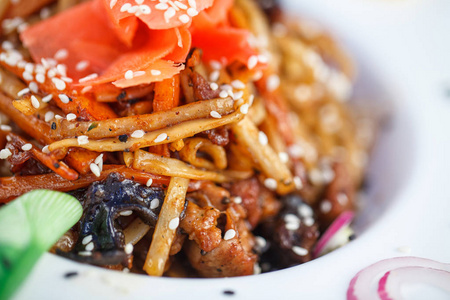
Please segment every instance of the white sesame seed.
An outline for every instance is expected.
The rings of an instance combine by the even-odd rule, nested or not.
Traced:
[[[100,172],[101,173],[99,168],[98,165],[97,165],[93,163],[90,164],[90,169],[95,176],[98,177],[100,176]]]
[[[103,154],[100,154],[94,161],[94,163],[98,165],[99,164],[103,162]]]
[[[35,77],[36,81],[40,83],[44,83],[46,78],[44,74],[40,73],[36,74]]]
[[[234,99],[235,98],[234,93],[232,89],[230,89],[226,92],[228,92],[228,95]]]
[[[255,72],[252,78],[255,82],[256,81],[260,80],[263,76],[264,75],[262,71],[259,70]]]
[[[25,144],[20,148],[24,151],[28,151],[32,149],[32,144],[30,143],[26,143],[28,144]]]
[[[247,66],[249,70],[250,68],[250,70],[256,67],[256,66],[258,62],[258,57],[253,55],[254,56],[252,56],[248,59]]]
[[[310,180],[313,185],[319,185],[323,184],[324,180],[323,179],[322,173],[319,169],[315,168],[311,170],[310,171],[308,175],[308,176]]]
[[[151,74],[154,76],[158,76],[162,74],[163,73],[159,70],[151,70]]]
[[[34,65],[33,63],[26,63],[25,66],[25,71],[30,72],[28,73],[33,73],[34,71],[35,66]]]
[[[123,216],[129,216],[133,214],[133,211],[131,210],[127,210],[120,212],[120,215]]]
[[[83,256],[91,256],[92,254],[92,252],[90,251],[82,251],[78,252],[78,255]]]
[[[152,178],[148,179],[148,181],[146,182],[146,186],[149,187],[151,186],[153,182]]]
[[[38,109],[40,107],[40,103],[38,99],[37,100],[36,96],[32,95],[31,98],[31,103],[34,108]]]
[[[67,49],[60,49],[55,53],[54,58],[54,59],[59,60],[63,60],[67,58],[69,54]]]
[[[195,9],[191,7],[191,9],[190,7],[187,11],[188,16],[193,17],[198,15],[198,11]]]
[[[224,236],[224,240],[228,240],[233,239],[236,235],[236,231],[234,229],[230,229],[226,231]]]
[[[222,69],[222,65],[219,61],[213,60],[212,59],[209,63],[209,65],[210,65],[212,69],[217,70],[218,70]]]
[[[283,218],[286,223],[299,223],[300,221],[300,220],[296,215],[292,214],[286,214]]]
[[[183,10],[187,10],[188,8],[189,7],[179,1],[174,1],[174,4],[178,7]]]
[[[233,80],[231,83],[232,87],[234,87],[236,89],[243,89],[247,86],[241,81],[236,79],[237,80]]]
[[[55,70],[51,69],[49,71],[48,69],[47,76],[47,77],[52,78],[56,76],[57,74]]]
[[[287,163],[289,161],[289,157],[288,153],[284,152],[279,152],[278,154],[279,158],[282,163]]]
[[[46,71],[46,70],[43,65],[39,64],[38,64],[36,65],[35,66],[35,71],[36,73],[45,75]]]
[[[11,126],[2,124],[1,126],[0,124],[0,130],[5,131],[10,131],[12,130]]]
[[[63,94],[59,94],[58,96],[62,103],[66,104],[69,103],[70,99],[67,95]]]
[[[117,0],[111,0],[110,3],[110,9],[113,9],[116,4],[117,4]]]
[[[312,217],[307,217],[305,218],[304,218],[303,222],[306,226],[310,227],[310,226],[314,225],[315,221]]]
[[[55,115],[53,111],[47,111],[45,114],[44,118],[45,122],[48,122],[52,120],[52,118],[53,120]]]
[[[177,216],[176,218],[172,219],[169,223],[168,227],[170,228],[168,229],[174,230],[178,228],[180,220]]]
[[[210,113],[211,117],[219,119],[223,117],[216,111],[211,111]]]
[[[89,61],[85,60],[78,62],[75,67],[77,71],[82,71],[86,69],[89,65],[90,64]]]
[[[336,198],[338,202],[341,206],[345,206],[348,202],[348,196],[344,193],[339,193],[336,197]]]
[[[88,136],[82,135],[83,136],[78,136],[77,140],[79,145],[81,145],[88,144],[89,142]]]
[[[412,250],[410,246],[401,246],[396,249],[396,250],[401,253],[408,254],[409,254],[413,251]]]
[[[92,86],[85,86],[81,91],[82,94],[84,94],[90,91],[91,89],[92,91]]]
[[[24,80],[28,81],[32,81],[34,78],[32,74],[26,71],[24,71],[22,75],[22,76],[24,79]]]
[[[62,80],[58,78],[52,78],[52,82],[53,82],[56,88],[56,89],[60,90],[64,90],[66,87],[66,83]]]
[[[64,118],[63,117],[57,114],[56,113],[55,118],[56,120],[60,120]]]
[[[172,0],[167,0],[166,2],[176,11],[180,11],[180,8],[177,6],[175,4]],[[162,0],[164,1],[166,0]]]
[[[300,227],[300,222],[289,222],[285,224],[285,228],[290,231],[295,231],[299,229]]]
[[[18,95],[16,96],[21,97],[26,94],[30,92],[30,89],[29,88],[25,88],[23,89],[16,94]]]
[[[129,243],[125,246],[124,250],[127,255],[128,255],[132,254],[134,248],[132,244],[130,243]]]
[[[267,145],[268,143],[268,139],[266,135],[263,131],[259,131],[258,136],[259,143],[262,145]]]
[[[183,15],[179,16],[179,20],[184,24],[188,23],[190,21],[190,17],[186,14],[181,14]]]
[[[292,250],[296,255],[300,256],[304,256],[308,254],[308,250],[304,248],[298,246],[294,246],[293,245]]]
[[[45,146],[40,150],[44,153],[47,154],[51,153],[50,152],[48,148],[50,146],[47,145]]]
[[[167,139],[167,137],[168,137],[166,133],[161,133],[161,134],[157,136],[157,138],[153,141],[156,143],[162,142],[163,141]]]
[[[255,97],[252,93],[250,96],[249,94],[248,101],[250,106],[253,105],[253,104]]]
[[[0,150],[0,159],[5,159],[12,155],[11,151],[9,149],[5,148],[5,149]]]
[[[29,84],[29,89],[34,93],[38,93],[39,90],[38,87],[37,83],[33,81],[32,80]]]
[[[233,96],[233,100],[237,100],[242,99],[242,98],[244,94],[244,92],[242,91],[236,91],[238,92],[234,92]]]
[[[240,112],[243,114],[247,114],[249,109],[249,105],[248,104],[244,104],[240,106]]]
[[[132,6],[130,3],[125,3],[125,5],[124,3],[120,9],[120,12],[125,12],[129,10]]]
[[[98,74],[97,73],[93,73],[91,74],[79,79],[79,81],[80,83],[92,80],[97,78],[98,76]]]
[[[330,212],[332,208],[332,206],[331,202],[327,200],[323,200],[321,204],[320,205],[320,209],[322,213],[326,214]]]
[[[292,144],[288,149],[289,154],[294,158],[301,158],[304,154],[305,150],[304,152],[304,148],[297,144]]]
[[[222,98],[227,98],[228,96],[228,92],[226,91],[222,91],[219,93],[219,97]]]
[[[151,14],[151,8],[147,5],[139,5],[139,12],[143,14],[147,15]]]
[[[50,94],[48,95],[47,95],[42,98],[42,102],[47,103],[51,100],[52,100],[53,96],[54,95]]]
[[[211,73],[209,76],[210,81],[213,81],[214,82],[218,80],[220,76],[220,72],[217,70],[216,70],[212,72]]]
[[[239,204],[243,203],[242,202],[242,198],[238,196],[237,196],[233,198],[234,203]]]
[[[293,181],[296,188],[298,190],[302,189],[303,185],[301,178],[297,176],[294,176]]]
[[[41,19],[45,19],[49,17],[51,13],[50,9],[47,7],[43,7],[45,8],[42,8],[39,14]]]
[[[265,55],[258,55],[258,58],[259,62],[264,63],[268,63],[269,60],[267,56]]]
[[[75,120],[77,117],[74,113],[70,113],[66,115],[66,119],[69,121]]]
[[[85,246],[85,250],[88,251],[92,251],[94,248],[94,244],[95,243],[91,242],[89,243]]]
[[[159,205],[159,199],[155,198],[152,200],[151,199],[150,205],[150,209],[156,209]]]
[[[155,4],[155,9],[160,10],[165,10],[169,8],[169,5],[166,3],[160,2],[162,3],[158,3],[156,6]]]
[[[176,11],[173,7],[169,7],[164,13],[164,18],[167,24],[168,23],[169,23],[171,18],[175,16],[176,12]]]
[[[2,44],[2,48],[5,50],[10,50],[14,49],[14,45],[9,41],[3,41]]]
[[[215,91],[216,90],[219,88],[218,84],[214,82],[213,81],[210,85],[211,90]]]
[[[146,133],[142,130],[138,130],[134,131],[131,135],[132,138],[142,138],[145,134]]]
[[[132,70],[127,70],[129,71],[126,71],[124,75],[125,79],[129,80],[133,79],[133,76],[134,74]]]
[[[196,0],[188,0],[188,2],[189,6],[195,9],[197,9]]]
[[[268,77],[266,84],[266,87],[269,92],[274,91],[279,88],[280,83],[280,79],[278,75],[274,74]]]
[[[276,190],[278,185],[276,180],[272,178],[266,178],[264,181],[264,186],[270,190]]]
[[[86,245],[92,241],[93,237],[92,235],[87,235],[89,236],[84,237],[82,241],[82,245]]]
[[[139,8],[139,6],[135,5],[136,6],[132,6],[126,11],[131,14],[136,14],[138,12]]]

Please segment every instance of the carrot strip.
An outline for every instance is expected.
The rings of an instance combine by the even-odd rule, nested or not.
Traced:
[[[74,180],[78,178],[78,173],[67,166],[65,163],[58,160],[51,154],[45,154],[35,146],[31,143],[32,147],[29,151],[33,156],[35,158],[43,164],[62,177],[69,180]],[[8,135],[11,139],[10,143],[16,147],[20,148],[29,142],[17,135],[13,133],[9,133]]]

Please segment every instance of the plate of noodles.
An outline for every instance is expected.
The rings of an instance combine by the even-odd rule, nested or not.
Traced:
[[[314,1],[238,0],[13,0],[0,3],[1,32],[0,73],[0,226],[0,279],[0,299],[126,299],[171,299],[175,297],[226,299],[401,299],[401,294],[407,299],[448,299],[450,292],[450,224],[447,217],[450,205],[444,189],[450,178],[448,174],[450,142],[445,129],[449,127],[450,72],[449,3],[445,1],[318,0]],[[25,226],[33,228],[25,233],[32,241],[34,232],[48,232],[48,245],[31,260],[14,248],[32,252],[34,243],[18,242]],[[5,287],[11,272],[24,281],[14,293]],[[21,204],[30,212],[16,217],[11,207]],[[56,205],[55,195],[64,196],[69,205]]]

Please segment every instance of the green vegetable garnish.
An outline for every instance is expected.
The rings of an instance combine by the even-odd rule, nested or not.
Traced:
[[[0,208],[0,300],[8,299],[25,278],[39,258],[46,251],[68,230],[79,220],[82,214],[82,207],[77,199],[67,194],[48,190],[36,190],[21,196],[10,203]]]

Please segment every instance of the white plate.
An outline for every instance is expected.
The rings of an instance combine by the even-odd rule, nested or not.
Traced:
[[[316,0],[304,1],[293,0],[285,2],[292,10],[320,21],[340,38],[357,58],[361,66],[362,83],[371,97],[392,101],[395,111],[391,123],[375,152],[371,170],[371,202],[359,220],[360,236],[348,245],[324,257],[294,268],[262,275],[227,279],[167,279],[125,274],[79,264],[48,254],[41,259],[14,299],[166,299],[203,299],[344,299],[349,281],[356,272],[368,265],[384,258],[406,255],[398,247],[411,248],[411,255],[450,263],[450,197],[446,188],[450,185],[450,58],[450,0]],[[79,275],[65,279],[64,274],[75,270]],[[234,291],[232,296],[224,294],[225,290]],[[424,295],[416,293],[416,298]]]

